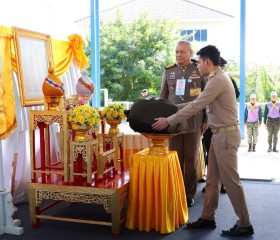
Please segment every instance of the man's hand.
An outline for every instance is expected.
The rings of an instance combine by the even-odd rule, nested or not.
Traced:
[[[161,117],[159,118],[155,118],[155,120],[156,122],[152,124],[152,128],[155,130],[161,131],[162,130],[169,126],[169,124],[167,120],[167,118]]]
[[[203,135],[208,128],[208,123],[203,123],[201,129],[201,135]]]

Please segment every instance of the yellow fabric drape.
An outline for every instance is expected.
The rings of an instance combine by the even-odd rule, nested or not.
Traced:
[[[73,53],[74,51],[75,58],[80,69],[84,69],[89,67],[89,63],[87,58],[84,52],[83,46],[84,48],[84,42],[83,38],[79,35],[77,34],[73,34],[68,37],[69,42],[70,40],[70,45],[72,49]]]
[[[13,133],[17,126],[16,118],[15,113],[15,103],[13,91],[12,67],[11,44],[11,36],[7,34],[0,33],[0,140],[7,138]]]
[[[182,224],[186,223],[188,219],[188,212],[184,184],[178,158],[176,151],[171,151],[166,155],[149,155],[148,153],[149,149],[145,149],[133,155],[132,164],[130,167],[130,180],[127,216],[126,225],[127,229],[133,229],[137,228],[141,231],[142,230],[149,231],[153,229],[164,234],[172,232]]]
[[[81,36],[77,34],[73,34],[68,37],[69,42],[60,40],[52,39],[52,46],[54,62],[54,67],[56,75],[59,77],[63,76],[68,70],[74,59],[74,57],[80,69],[89,68],[89,62],[86,56],[83,48],[84,46],[84,41]],[[14,44],[12,44],[12,67],[15,72],[17,72],[17,62],[15,56]],[[2,26],[0,30],[3,32],[12,36],[13,34],[12,28],[4,27]]]
[[[13,34],[12,28],[0,26],[0,52],[1,56],[2,68],[0,83],[0,140],[9,137],[13,132],[17,126],[15,115],[15,102],[13,92],[12,70],[17,71],[17,64],[14,45]],[[68,70],[74,58],[75,58],[79,68],[82,69],[89,66],[88,60],[83,50],[84,42],[81,36],[74,34],[68,37],[70,42],[52,39],[52,43],[54,62],[54,67],[56,75],[59,77],[63,76]]]
[[[54,64],[55,74],[59,77],[63,76],[68,70],[70,66],[73,61],[74,57],[74,52],[73,52],[69,42],[67,42],[59,40],[52,39],[52,46],[53,50]]]

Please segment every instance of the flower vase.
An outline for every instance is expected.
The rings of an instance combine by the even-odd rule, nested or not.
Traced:
[[[118,125],[121,123],[122,119],[116,119],[110,120],[106,119],[107,124],[111,125],[110,126],[110,127],[108,131],[109,134],[118,134],[119,132]]]
[[[82,142],[87,141],[86,131],[87,131],[90,129],[86,127],[86,128],[82,126],[76,124],[72,124],[72,128],[74,131],[74,141],[78,142]]]

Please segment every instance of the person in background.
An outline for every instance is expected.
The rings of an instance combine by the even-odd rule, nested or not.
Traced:
[[[208,164],[208,161],[209,151],[211,143],[212,133],[210,128],[208,128],[203,135],[202,141],[204,152],[205,165],[207,168]],[[235,81],[231,76],[230,78],[234,87],[236,99],[240,96],[240,92],[238,87]],[[222,70],[225,70],[225,65],[226,67],[227,62],[224,58],[220,57],[220,66]],[[221,184],[221,188],[220,192],[224,194],[226,193],[226,190],[223,184]],[[202,189],[203,194],[204,193],[206,189],[206,187],[205,185]]]
[[[149,93],[147,89],[143,89],[140,93],[143,98],[144,96],[144,98],[148,96],[149,94]]]
[[[177,104],[185,103],[193,101],[200,95],[206,84],[206,78],[202,77],[197,67],[196,63],[192,62],[191,59],[193,51],[189,42],[185,41],[179,41],[176,46],[175,55],[176,53],[176,64],[173,64],[165,68],[162,80],[160,98],[169,99],[172,103]],[[169,146],[170,150],[177,151],[184,181],[188,207],[192,207],[194,203],[194,197],[196,193],[197,185],[197,170],[199,151],[201,136],[207,128],[206,112],[203,109],[195,114],[188,119],[182,120],[187,122],[188,127],[182,131],[185,133],[176,135],[169,140]]]
[[[161,130],[167,127],[188,119],[196,113],[207,107],[206,111],[209,125],[213,134],[209,153],[209,157],[204,204],[201,216],[197,221],[188,223],[186,228],[195,229],[216,229],[215,214],[219,201],[221,180],[226,187],[228,196],[238,219],[232,228],[222,231],[222,235],[235,236],[250,236],[254,234],[254,230],[251,224],[244,192],[240,179],[238,171],[238,151],[241,141],[241,136],[238,119],[238,110],[236,102],[234,87],[230,78],[220,67],[220,52],[214,45],[209,45],[197,51],[198,59],[198,66],[199,70],[203,76],[208,76],[209,78],[205,88],[197,98],[190,103],[178,105],[178,107],[184,107],[176,113],[166,118],[162,117],[156,118],[151,127],[156,130]]]
[[[268,141],[269,147],[267,152],[271,152],[271,151],[275,152],[279,152],[279,150],[277,150],[278,137],[278,133],[280,128],[280,102],[277,102],[277,92],[272,90],[271,95],[271,101],[269,102],[265,105],[264,116],[264,122],[266,129],[267,127],[268,135]],[[272,145],[273,142],[273,147]]]
[[[258,140],[258,134],[260,125],[261,127],[262,119],[262,112],[261,108],[256,102],[256,94],[251,94],[250,97],[250,104],[247,105],[245,109],[244,123],[246,124],[247,130],[247,137],[249,146],[248,148],[248,152],[255,152],[256,150],[256,144]]]

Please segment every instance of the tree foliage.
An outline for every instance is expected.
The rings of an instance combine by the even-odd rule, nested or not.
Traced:
[[[270,100],[270,97],[271,91],[275,91],[279,92],[280,90],[280,83],[279,66],[267,65],[262,65],[255,63],[250,63],[246,65],[246,98],[249,102],[249,98],[251,93],[255,93],[257,96],[257,100],[260,102],[266,102]]]
[[[174,48],[175,44],[178,39],[175,28],[176,22],[171,22],[166,19],[161,20],[152,18],[146,15],[142,15],[136,20],[130,23],[125,23],[119,13],[117,19],[113,22],[105,23],[101,22],[100,49],[101,87],[109,89],[109,97],[114,100],[123,101],[133,101],[140,96],[140,91],[146,87],[151,94],[158,95],[159,93],[164,67],[174,61]]]
[[[257,102],[266,102],[270,100],[271,91],[276,91],[280,94],[280,66],[266,65],[261,65],[257,63],[249,63],[246,65],[245,88],[245,100],[248,101],[250,100],[250,95],[254,92],[257,96]],[[239,64],[228,64],[226,70],[229,75],[235,79],[239,86],[240,86]]]
[[[101,88],[107,88],[109,92],[109,97],[115,101],[133,101],[140,96],[140,91],[146,87],[151,95],[159,95],[160,88],[163,71],[165,66],[174,62],[174,47],[177,41],[181,39],[188,39],[188,35],[180,37],[176,30],[176,22],[171,22],[167,19],[156,19],[144,14],[132,22],[128,23],[124,21],[120,13],[118,13],[115,22],[101,22],[100,29],[100,47],[101,79]],[[270,98],[271,91],[276,91],[280,93],[280,66],[265,66],[254,63],[250,63],[246,65],[246,76],[245,83],[246,87],[245,98],[248,102],[251,93],[256,93],[258,102],[267,102]],[[228,64],[226,70],[230,76],[234,78],[240,87],[239,72],[239,64]],[[91,51],[90,48],[90,39],[87,39],[85,49],[86,55],[90,58]]]

